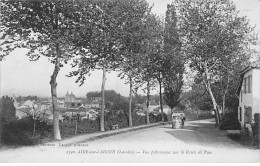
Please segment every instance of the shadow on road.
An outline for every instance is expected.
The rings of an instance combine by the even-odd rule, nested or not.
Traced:
[[[236,148],[241,147],[235,142],[230,139],[226,137],[226,131],[221,130],[215,127],[215,124],[206,122],[205,123],[201,122],[200,123],[196,122],[190,122],[186,123],[183,129],[172,129],[171,126],[167,127],[162,127],[170,130],[164,131],[169,134],[175,138],[187,144],[194,145],[198,145],[214,147],[225,147]]]

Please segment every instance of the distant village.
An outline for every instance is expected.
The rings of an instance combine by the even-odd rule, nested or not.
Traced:
[[[58,98],[59,120],[62,121],[72,118],[76,116],[82,120],[87,119],[96,120],[96,118],[100,116],[101,106],[101,97],[91,97],[91,99],[85,98],[78,98],[72,93],[67,92],[64,97]],[[37,100],[29,99],[18,101],[16,96],[12,96],[16,110],[16,115],[17,119],[21,119],[28,116],[32,116],[46,122],[51,123],[53,122],[52,102],[50,98],[38,98]],[[160,113],[160,104],[154,100],[150,100],[149,112],[155,115]],[[141,104],[137,104],[136,108],[133,112],[140,116],[145,116],[147,107],[145,103]],[[171,112],[170,108],[166,105],[163,106],[164,113],[168,114],[172,113]],[[105,109],[106,114],[110,110]],[[120,110],[117,111],[120,112]]]

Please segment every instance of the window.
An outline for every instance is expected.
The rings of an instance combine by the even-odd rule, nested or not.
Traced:
[[[242,120],[242,109],[243,108],[239,107],[239,118],[241,122]]]
[[[244,93],[247,93],[246,89],[247,91],[247,78],[244,78],[244,89],[243,87]]]
[[[244,78],[243,89],[244,93],[251,93],[252,89],[252,75],[250,75]]]
[[[246,124],[250,123],[248,124],[252,123],[252,107],[248,106],[246,106],[244,107],[245,111],[244,116],[245,114],[245,121],[244,119],[245,124]]]
[[[252,76],[250,76],[252,75],[248,76],[248,91],[246,92],[251,93],[252,81]]]
[[[241,96],[240,94],[241,98],[240,96],[241,102],[242,104],[242,99],[243,95],[242,97],[242,91],[240,91]]]

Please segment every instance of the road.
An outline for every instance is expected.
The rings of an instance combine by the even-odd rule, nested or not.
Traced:
[[[214,127],[214,122],[211,120],[200,120],[200,121],[186,122],[184,129],[177,129],[173,130],[170,125],[165,125],[134,131],[124,133],[90,141],[84,141],[77,144],[69,144],[62,142],[56,143],[52,143],[31,147],[14,148],[4,149],[0,151],[0,162],[260,162],[260,151],[244,147],[226,137],[226,133]],[[72,141],[79,142],[75,138],[71,138]]]

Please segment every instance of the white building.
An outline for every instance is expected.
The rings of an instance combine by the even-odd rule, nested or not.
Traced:
[[[98,116],[98,112],[93,109],[90,109],[90,110],[86,112],[86,115],[81,119],[87,119],[96,120],[96,119],[99,115]]]
[[[252,65],[247,67],[243,70],[240,73],[240,80],[239,85],[237,91],[237,95],[239,98],[238,117],[238,121],[239,119],[242,128],[254,122],[254,114],[256,113],[260,113],[260,64],[255,64],[257,65]]]

